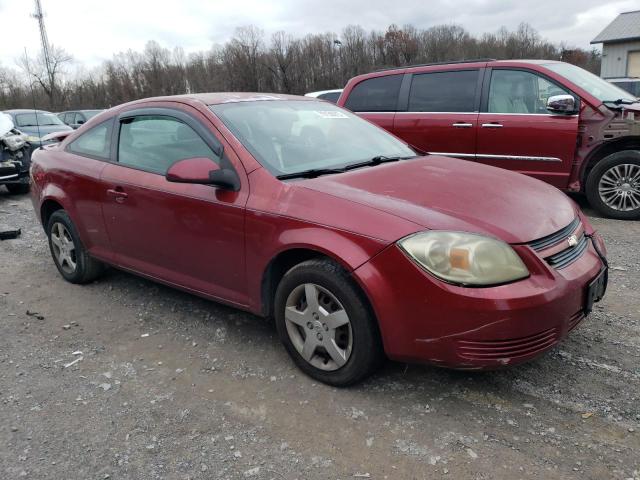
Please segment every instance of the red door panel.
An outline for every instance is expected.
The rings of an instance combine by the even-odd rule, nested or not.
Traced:
[[[578,127],[578,116],[535,114],[514,114],[480,113],[479,120],[477,142],[477,161],[491,165],[516,171],[538,178],[559,188],[567,188],[575,151]]]
[[[462,158],[473,158],[476,150],[476,128],[478,113],[453,113],[399,112],[395,118],[393,132],[409,144],[429,153],[456,154],[451,156],[458,156]]]
[[[103,211],[112,246],[117,255],[117,263],[126,268],[215,297],[220,297],[242,305],[247,305],[244,250],[244,207],[247,195],[242,191],[236,192],[222,190],[206,185],[170,183],[161,175],[133,169],[115,164],[110,164],[104,169],[102,177],[103,183],[108,186]]]

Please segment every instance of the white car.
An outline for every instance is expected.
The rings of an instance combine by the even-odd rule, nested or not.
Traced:
[[[304,96],[317,98],[323,100],[330,101],[328,102],[336,103],[341,94],[344,89],[333,89],[331,90],[326,90],[307,93]]]

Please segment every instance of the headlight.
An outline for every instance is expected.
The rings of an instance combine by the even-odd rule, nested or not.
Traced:
[[[39,137],[35,136],[27,136],[27,141],[30,142],[39,142],[42,140]]]
[[[510,246],[504,242],[477,234],[458,232],[434,231],[427,231],[404,238],[398,242],[399,246],[420,266],[435,276],[445,281],[465,286],[485,286],[501,284],[521,279],[529,276],[529,271],[520,258]]]

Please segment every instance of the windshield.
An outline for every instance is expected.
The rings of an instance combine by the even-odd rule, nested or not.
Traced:
[[[563,76],[573,83],[586,91],[603,102],[620,100],[633,102],[638,100],[634,96],[614,85],[591,73],[581,68],[571,64],[563,63],[555,63],[551,64],[545,64],[546,68]]]
[[[312,169],[330,169],[339,168],[369,160],[374,157],[411,157],[417,155],[408,146],[383,130],[347,111],[326,102],[325,101],[261,101],[241,102],[213,105],[211,109],[264,167],[276,176],[300,172]]]
[[[21,127],[36,126],[39,124],[40,126],[57,125],[66,125],[55,115],[50,113],[40,112],[37,113],[34,112],[30,113],[17,114],[15,115],[17,127]]]

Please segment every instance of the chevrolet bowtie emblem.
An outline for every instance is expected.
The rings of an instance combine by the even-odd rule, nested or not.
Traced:
[[[575,235],[571,235],[567,240],[570,247],[573,247],[577,245],[578,241],[577,236]]]

